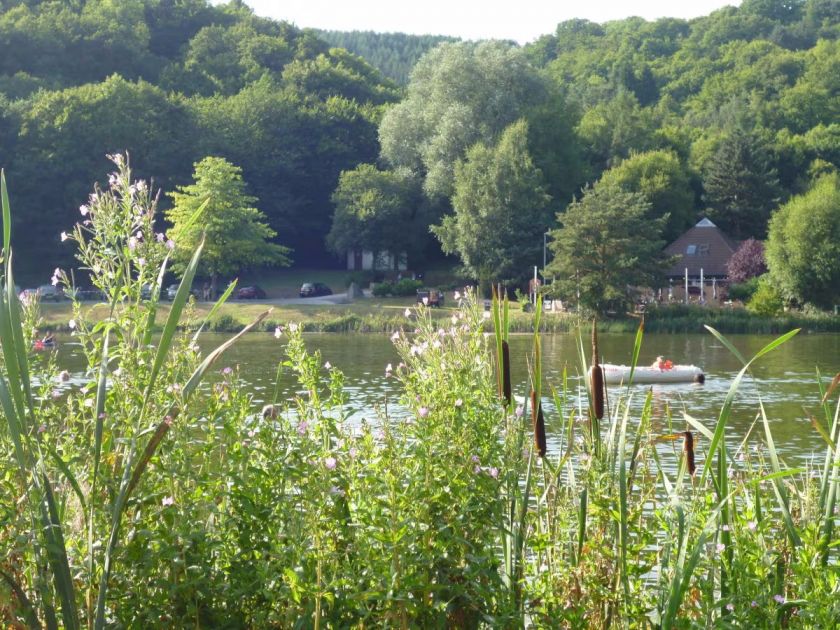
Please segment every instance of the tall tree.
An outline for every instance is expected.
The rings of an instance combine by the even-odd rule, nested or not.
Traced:
[[[454,214],[447,216],[432,230],[440,241],[444,252],[458,255],[467,271],[478,280],[482,290],[486,291],[491,281],[518,281],[528,276],[530,268],[540,262],[550,196],[546,193],[541,172],[534,163],[528,151],[528,127],[526,122],[518,121],[506,129],[495,148],[479,143],[469,150],[465,161],[457,163],[455,169],[455,193],[453,197]]]
[[[417,222],[420,193],[418,181],[406,168],[392,171],[382,171],[370,164],[363,164],[352,170],[343,172],[332,198],[336,208],[331,230],[326,238],[329,249],[340,256],[349,250],[367,250],[373,252],[375,262],[380,253],[393,252],[395,265],[398,260],[398,255],[405,251],[411,257],[422,243],[427,227]]]
[[[581,306],[602,313],[612,310],[622,311],[633,303],[636,287],[661,287],[669,260],[663,252],[664,241],[660,237],[668,215],[653,219],[649,218],[650,205],[643,194],[626,191],[616,186],[598,184],[586,189],[581,199],[572,203],[565,212],[556,215],[561,226],[550,233],[553,258],[546,271],[557,279],[553,285],[556,295],[571,301],[578,299]]]
[[[794,197],[778,209],[771,219],[765,254],[771,278],[784,297],[802,303],[810,303],[827,309],[840,303],[840,173],[830,173],[818,179],[805,194]]]
[[[766,225],[772,211],[779,203],[780,191],[776,171],[772,165],[769,153],[755,136],[736,128],[725,137],[707,168],[703,182],[706,194],[705,198],[709,205],[707,215],[725,232],[738,239],[753,236],[761,239],[766,233]]]
[[[663,234],[666,241],[672,241],[685,231],[695,220],[695,197],[690,178],[684,166],[673,151],[660,150],[634,154],[614,167],[604,172],[600,180],[603,185],[620,187],[627,191],[643,193],[651,205],[650,218],[657,218],[669,215]]]
[[[547,95],[545,81],[528,62],[522,50],[513,45],[497,41],[477,43],[444,43],[426,54],[416,65],[404,100],[387,111],[382,120],[379,131],[383,157],[393,166],[404,166],[423,174],[424,191],[433,200],[448,199],[454,191],[455,165],[475,143],[493,144],[506,127],[524,115],[526,108],[544,101]]]
[[[258,200],[247,194],[240,168],[219,157],[208,157],[195,164],[194,184],[178,187],[178,192],[170,193],[174,206],[165,214],[173,226],[171,233],[175,241],[174,260],[176,269],[184,269],[204,234],[205,244],[199,269],[211,278],[212,292],[216,293],[218,277],[235,273],[247,266],[278,265],[285,266],[289,264],[289,249],[268,241],[277,234],[264,223],[265,215],[253,206]],[[207,201],[199,220],[193,221],[195,213]]]

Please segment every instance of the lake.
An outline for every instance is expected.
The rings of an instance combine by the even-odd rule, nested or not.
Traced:
[[[741,440],[756,418],[759,396],[764,402],[778,449],[791,460],[804,460],[812,454],[824,455],[824,444],[809,422],[812,414],[822,419],[816,373],[818,367],[826,385],[840,369],[840,334],[806,334],[801,333],[758,361],[753,371],[754,379],[746,377],[739,390],[730,424],[730,438]],[[729,388],[742,364],[711,334],[665,335],[650,334],[645,337],[639,363],[647,366],[660,354],[676,363],[692,363],[703,368],[706,375],[705,385],[687,384],[653,385],[654,431],[668,433],[667,414],[670,409],[674,431],[684,430],[683,409],[712,429]],[[345,372],[351,419],[375,416],[374,409],[388,402],[389,412],[399,414],[399,383],[384,376],[387,363],[399,364],[399,358],[387,334],[308,334],[304,337],[310,350],[320,350],[324,361]],[[237,366],[259,404],[274,400],[277,365],[283,358],[283,339],[278,340],[270,333],[249,333],[229,350],[217,367]],[[564,366],[569,370],[571,388],[580,389],[577,337],[571,334],[543,335],[544,391],[547,396],[551,386],[561,387]],[[599,338],[603,362],[629,364],[635,336],[628,334],[601,334]],[[516,394],[525,395],[527,372],[526,358],[531,349],[531,335],[514,335],[511,340],[512,366]],[[728,338],[747,359],[776,337],[761,335],[733,335]],[[66,338],[59,348],[59,364],[71,370],[81,370],[82,364],[71,338]],[[206,352],[230,338],[229,334],[205,333],[201,345]],[[281,378],[277,395],[280,400],[293,396],[296,388],[291,377]],[[633,387],[634,402],[641,407],[648,386]],[[559,424],[555,414],[547,413],[548,432]],[[610,387],[611,400],[618,394],[618,386]],[[590,352],[588,338],[584,347]],[[81,374],[74,374],[73,384]]]

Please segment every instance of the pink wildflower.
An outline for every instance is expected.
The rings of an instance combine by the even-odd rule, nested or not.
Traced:
[[[324,459],[324,463],[325,467],[329,470],[333,470],[336,468],[337,462],[335,458],[333,457],[328,457]]]

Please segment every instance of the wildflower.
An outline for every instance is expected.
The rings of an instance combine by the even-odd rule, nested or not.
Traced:
[[[459,291],[455,291],[453,296],[456,301],[461,299],[461,295]]]
[[[163,497],[162,504],[164,507],[171,506],[174,504],[174,498],[171,496]]]
[[[63,242],[67,240],[68,240],[69,237],[67,233],[63,231],[62,231],[60,235],[61,241]]]
[[[524,414],[524,406],[520,405],[516,407],[515,412],[516,417],[522,417]]]
[[[175,243],[172,239],[168,239],[166,242],[166,246],[169,250],[173,250],[175,247]]]
[[[324,459],[324,463],[325,467],[329,470],[333,470],[336,468],[337,462],[335,458],[333,457],[328,457]]]
[[[392,364],[390,363],[388,363],[385,368],[385,370],[386,374],[392,372],[393,370]]]
[[[480,457],[479,459],[478,455],[472,455],[471,457],[471,461],[476,464],[480,463]]]
[[[40,434],[46,432],[47,428],[45,424],[41,424],[38,429],[38,433]]]
[[[454,402],[454,405],[456,408],[460,408],[463,404],[463,402],[461,398],[459,398]]]
[[[730,531],[730,526],[726,524],[724,524],[721,529],[722,529],[722,531],[726,532]]]
[[[490,476],[494,479],[498,479],[499,472],[498,468],[494,467],[491,467],[488,472]]]
[[[279,339],[281,337],[283,330],[282,328],[279,324],[275,329],[274,334],[275,338]]]
[[[155,235],[157,242],[164,242],[165,238],[164,234],[162,233],[156,233]]]
[[[76,328],[76,323],[74,319],[70,319],[68,323],[68,327],[72,330],[75,330]]]
[[[456,325],[457,325],[458,319],[455,315],[453,315],[450,320],[452,322],[453,326]]]
[[[132,236],[128,239],[128,246],[131,251],[135,250],[137,246],[138,242],[136,237]]]
[[[98,419],[103,420],[106,418],[106,413],[103,412],[98,415]]]
[[[405,317],[409,317],[411,316],[411,312],[409,308],[406,308],[404,312]]]
[[[136,238],[138,242],[143,240],[143,235],[141,231],[137,231],[135,235]]]
[[[222,374],[227,375],[231,374],[232,372],[232,368],[228,366],[224,368],[223,367]]]
[[[784,596],[780,594],[773,595],[773,599],[779,604],[784,604],[786,600]]]
[[[345,493],[342,489],[337,486],[332,486],[330,490],[330,494],[334,496],[344,496]]]
[[[391,341],[394,342],[398,341],[400,337],[400,333],[399,331],[395,331],[391,336]]]
[[[422,418],[423,418],[427,417],[429,413],[429,409],[427,407],[423,406],[418,410],[418,415]]]
[[[328,361],[327,360],[324,364],[324,369],[328,370],[332,369],[332,364]]]
[[[478,465],[476,465],[473,470],[474,474],[479,474],[481,471],[481,467]]]
[[[348,452],[348,454],[351,458],[355,458],[356,457],[358,452],[356,448],[355,447],[351,447]]]
[[[55,389],[51,391],[51,395],[54,400],[60,398],[62,394],[60,390]]]
[[[78,208],[82,216],[86,216],[89,214],[90,210],[88,206],[86,205],[82,205]]]
[[[61,281],[61,275],[62,273],[60,268],[56,268],[53,274],[51,279],[51,283],[53,286],[57,286]]]
[[[84,407],[88,408],[92,408],[94,405],[94,399],[90,398],[88,398],[84,400]]]
[[[482,314],[483,319],[489,319],[490,317],[490,313],[487,311],[483,311]]]
[[[725,545],[721,543],[719,543],[716,545],[716,549],[718,553],[722,553],[725,549]]]
[[[146,262],[145,258],[139,258],[137,262],[139,266],[144,266]]]
[[[752,600],[750,605],[753,609],[754,608],[758,607],[758,603],[754,600]]]
[[[294,323],[290,323],[288,327],[289,331],[293,333],[298,331],[298,324]]]
[[[298,425],[297,427],[297,431],[299,435],[304,435],[308,432],[309,424],[305,421],[301,421]]]
[[[747,524],[748,529],[751,531],[755,531],[757,527],[757,522],[755,521],[749,521]]]
[[[734,611],[734,604],[730,603],[726,605],[727,610],[732,611]]]

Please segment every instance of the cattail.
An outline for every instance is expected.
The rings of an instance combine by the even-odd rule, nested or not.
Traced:
[[[689,431],[685,431],[683,434],[684,440],[684,449],[687,469],[690,475],[694,476],[696,468],[695,466],[694,443],[693,434]]]
[[[509,345],[507,341],[502,341],[502,359],[501,363],[502,371],[502,391],[501,393],[504,401],[505,407],[509,407],[511,403],[512,399],[511,372],[510,365],[510,356]]]
[[[595,416],[599,420],[603,418],[605,401],[604,400],[604,380],[603,369],[598,363],[598,347],[596,321],[593,319],[592,336],[592,364],[590,368],[590,385],[593,411]]]
[[[546,434],[543,413],[540,401],[537,400],[536,392],[532,390],[530,395],[535,445],[539,456],[544,457],[547,450]]]

